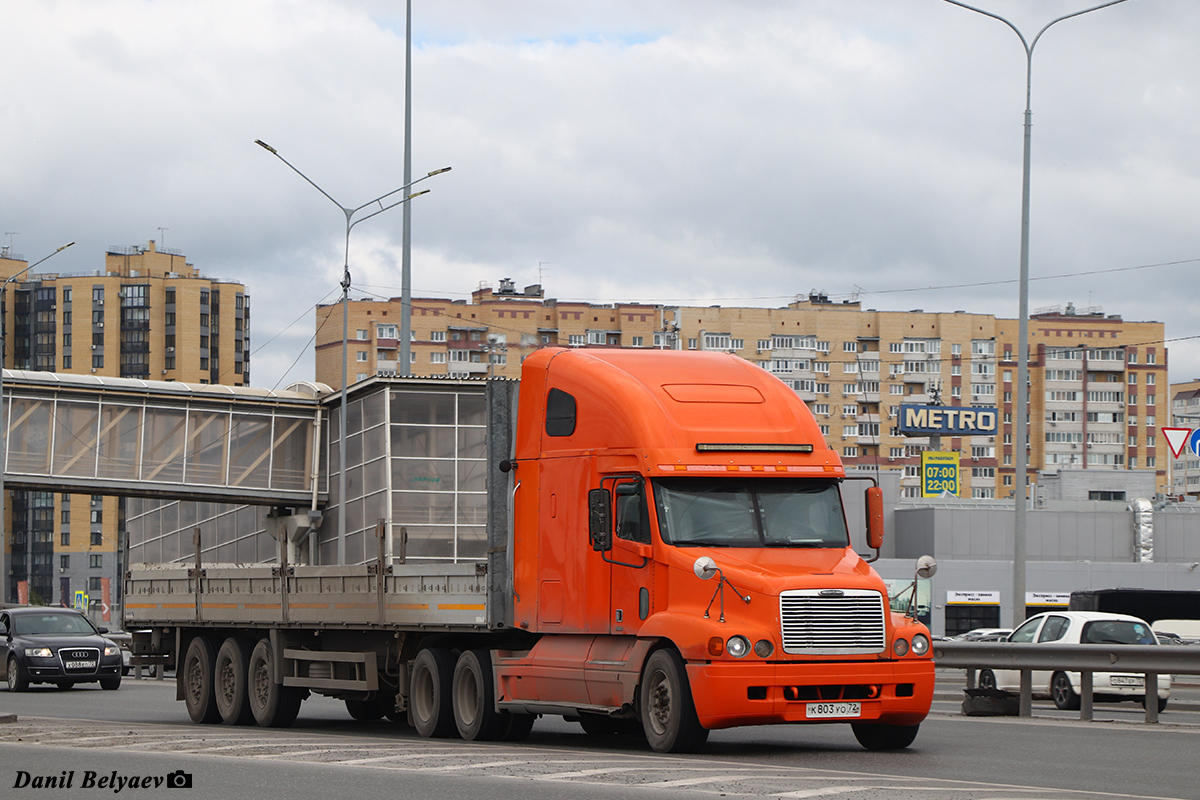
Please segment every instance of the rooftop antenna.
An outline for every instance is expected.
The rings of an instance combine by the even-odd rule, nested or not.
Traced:
[[[167,227],[158,227],[157,229],[160,233],[159,244],[160,248],[165,248],[165,231],[170,229]]]
[[[4,232],[4,235],[10,238],[9,250],[12,251],[14,245],[12,237],[19,234],[19,232]]]
[[[550,262],[539,261],[538,268],[538,284],[544,288],[544,273],[545,269],[549,264]]]

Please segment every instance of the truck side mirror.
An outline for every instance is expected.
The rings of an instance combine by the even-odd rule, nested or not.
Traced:
[[[877,486],[867,488],[865,497],[866,517],[867,543],[869,547],[878,551],[882,546],[884,538],[883,497],[882,489]]]
[[[612,546],[612,528],[611,499],[609,491],[603,488],[589,490],[588,496],[589,518],[589,535],[593,550],[603,552],[611,550]]]

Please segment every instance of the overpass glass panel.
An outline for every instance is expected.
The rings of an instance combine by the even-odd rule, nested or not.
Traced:
[[[192,409],[189,413],[188,428],[188,444],[185,461],[185,478],[188,482],[209,485],[222,485],[226,478],[226,464],[229,414],[227,412]]]
[[[100,416],[99,455],[97,466],[97,477],[111,479],[127,479],[138,474],[138,448],[142,426],[142,408],[134,405],[103,403]]]
[[[7,472],[42,474],[49,473],[52,406],[52,401],[43,398],[6,396],[5,401],[9,415],[9,428],[7,434]]]
[[[239,415],[232,423],[230,435],[230,464],[228,485],[242,487],[265,488],[269,485],[272,421],[270,416],[263,417],[244,415]]]
[[[96,451],[99,417],[99,404],[95,402],[68,402],[59,400],[55,406],[54,453],[52,464],[52,472],[57,475],[76,477],[95,477]]]
[[[146,423],[143,430],[142,466],[140,480],[160,482],[182,483],[184,475],[184,460],[187,411],[181,408],[152,407],[147,409]]]

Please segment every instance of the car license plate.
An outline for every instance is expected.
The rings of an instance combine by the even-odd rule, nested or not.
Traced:
[[[820,703],[806,703],[806,717],[810,719],[821,718],[857,718],[861,716],[861,704],[857,702],[820,702]]]
[[[65,669],[94,669],[96,666],[96,662],[86,661],[69,661],[65,662]]]
[[[1123,686],[1133,686],[1140,687],[1144,685],[1144,678],[1136,676],[1124,676],[1116,675],[1110,677],[1110,685]]]

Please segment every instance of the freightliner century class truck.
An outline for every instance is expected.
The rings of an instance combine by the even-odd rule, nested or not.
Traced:
[[[283,534],[276,564],[216,566],[198,563],[135,564],[127,575],[125,625],[138,633],[142,653],[155,653],[177,669],[177,693],[195,722],[289,726],[310,692],[342,698],[353,717],[407,719],[423,737],[522,739],[539,714],[562,715],[596,734],[639,728],[657,752],[694,752],[713,730],[745,725],[849,723],[861,745],[874,750],[907,747],[930,709],[934,680],[928,629],[913,618],[891,610],[885,583],[853,548],[841,496],[848,475],[801,398],[767,371],[729,354],[646,350],[545,348],[526,358],[519,382],[391,379],[393,421],[426,391],[478,404],[486,448],[486,545],[474,563],[437,563],[385,551],[386,523],[380,519],[377,556],[357,565],[289,564]],[[883,539],[881,490],[866,488],[866,543],[877,552]]]

